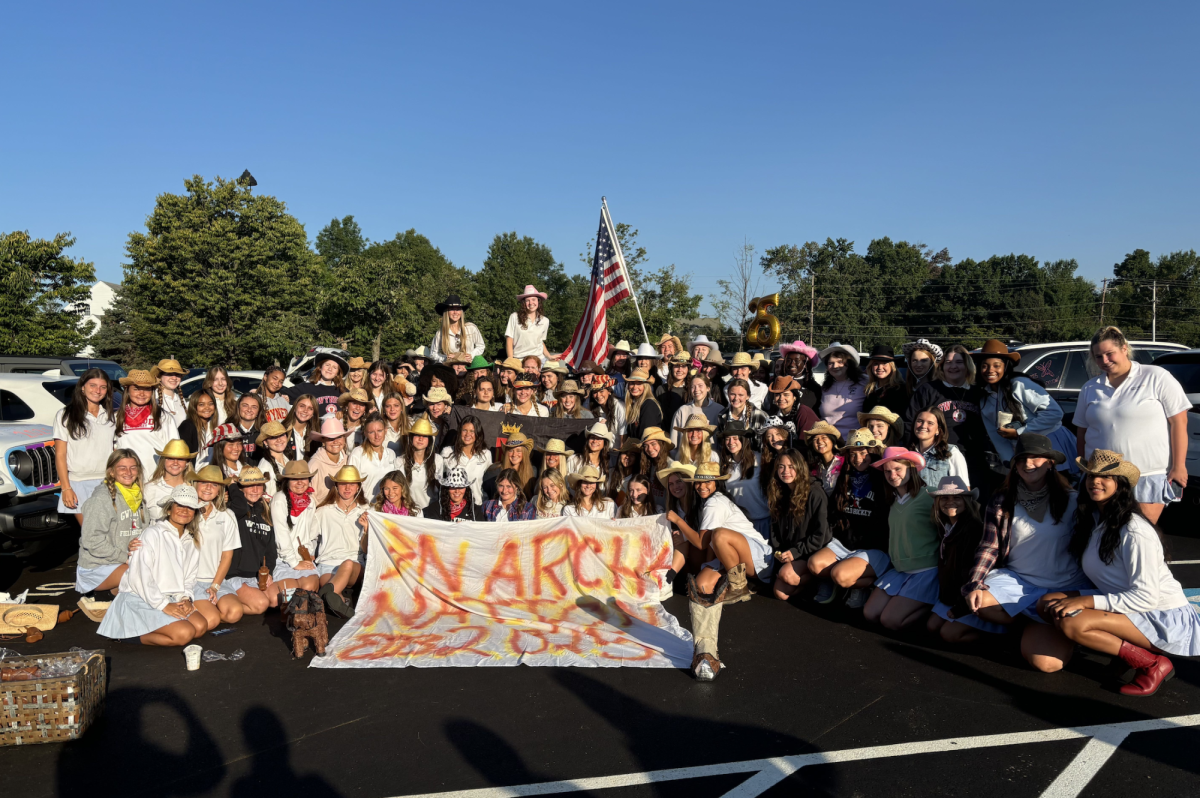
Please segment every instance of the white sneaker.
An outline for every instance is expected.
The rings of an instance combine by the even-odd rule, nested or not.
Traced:
[[[835,586],[831,581],[823,580],[820,585],[817,592],[814,596],[814,601],[819,604],[828,604],[833,600],[835,593]]]
[[[865,604],[868,597],[868,590],[864,588],[852,588],[849,592],[845,604],[846,607],[852,609],[861,609]]]

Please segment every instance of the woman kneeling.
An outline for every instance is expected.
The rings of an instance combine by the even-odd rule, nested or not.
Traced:
[[[362,490],[363,478],[354,466],[344,466],[330,479],[335,485],[315,513],[314,522],[317,537],[321,542],[320,551],[316,561],[320,578],[320,594],[329,608],[341,617],[349,618],[355,611],[345,599],[345,590],[359,580],[365,560],[365,534],[367,526],[366,500]]]

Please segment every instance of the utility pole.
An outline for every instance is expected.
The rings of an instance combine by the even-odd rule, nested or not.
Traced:
[[[810,272],[811,279],[810,282],[810,330],[809,345],[813,347],[814,333],[814,319],[815,297],[815,272]]]
[[[1157,301],[1157,281],[1152,281],[1152,342],[1156,342]]]
[[[1105,277],[1102,281],[1102,294],[1099,319],[1099,326],[1104,327],[1104,318],[1106,295],[1109,279]]]

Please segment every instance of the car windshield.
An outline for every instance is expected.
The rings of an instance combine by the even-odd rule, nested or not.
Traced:
[[[77,376],[81,376],[85,371],[91,368],[100,368],[108,375],[111,380],[117,380],[127,376],[127,372],[118,364],[112,361],[104,360],[97,360],[80,359],[76,360],[64,360],[63,364],[70,372]]]
[[[1172,374],[1188,394],[1200,393],[1200,363],[1184,362],[1166,362],[1157,364]]]

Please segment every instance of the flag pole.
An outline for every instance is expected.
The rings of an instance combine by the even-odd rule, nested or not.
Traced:
[[[602,195],[602,214],[612,240],[615,246],[617,257],[625,279],[629,286],[630,294],[633,300],[645,341],[650,344],[648,336],[637,301],[633,282],[628,270],[620,242],[616,234],[605,198]]]

